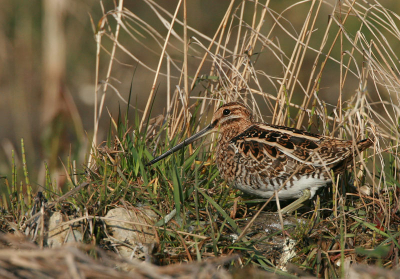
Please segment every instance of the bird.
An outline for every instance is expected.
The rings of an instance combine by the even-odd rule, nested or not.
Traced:
[[[149,162],[147,166],[151,165],[179,150],[209,133],[218,132],[219,136],[215,151],[216,155],[216,164],[221,177],[231,186],[251,195],[263,198],[276,197],[276,191],[280,200],[298,199],[280,211],[283,213],[289,213],[300,207],[305,200],[313,198],[318,189],[327,185],[332,182],[332,173],[336,175],[342,173],[352,164],[354,156],[373,145],[373,140],[366,138],[355,143],[351,140],[344,140],[311,133],[298,129],[264,123],[255,122],[252,113],[244,104],[237,102],[230,102],[223,105],[216,110],[209,125],[195,134]]]

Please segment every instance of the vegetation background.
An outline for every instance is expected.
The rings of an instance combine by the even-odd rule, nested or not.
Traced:
[[[2,1],[0,13],[0,90],[1,94],[0,105],[0,174],[10,173],[11,159],[11,150],[15,150],[17,154],[21,154],[20,140],[24,139],[27,155],[27,162],[30,167],[33,180],[44,183],[44,160],[49,164],[53,172],[62,169],[61,161],[66,159],[69,154],[82,164],[90,146],[88,139],[93,135],[96,70],[96,42],[91,17],[95,26],[103,15],[101,3],[106,11],[114,8],[114,1],[80,0],[62,0]],[[229,2],[225,1],[190,1],[188,8],[189,21],[192,26],[211,36],[216,30]],[[114,65],[112,76],[117,81],[115,86],[124,97],[128,96],[133,73],[137,63],[125,54],[117,54],[121,64]],[[154,75],[142,68],[135,73],[133,98],[139,108],[143,108],[147,101]],[[124,1],[124,7],[134,12],[143,19],[151,19],[154,15],[144,1]],[[137,51],[139,59],[154,66],[159,60],[152,52],[143,51],[132,41],[128,43],[133,53]],[[111,89],[105,100],[106,107],[115,115],[121,103]],[[166,84],[164,79],[160,84],[155,113],[161,113],[166,98],[165,94]],[[105,140],[109,125],[109,115],[102,115],[98,140]],[[100,54],[102,63],[99,67],[99,76],[106,76],[109,54],[103,51]],[[172,13],[178,1],[166,1],[159,3]],[[167,32],[159,21],[154,21],[154,28],[159,28],[164,36]],[[130,37],[125,33],[121,33],[121,41],[127,41]],[[195,60],[189,66],[194,67]],[[111,46],[109,41],[105,47]]]
[[[258,244],[241,224],[259,210],[261,201],[247,200],[220,180],[208,147],[198,149],[185,161],[178,154],[147,169],[143,163],[204,125],[219,102],[244,97],[258,118],[271,123],[290,126],[353,140],[376,133],[376,144],[358,160],[353,170],[323,190],[317,199],[298,211],[309,222],[304,226],[295,226],[296,256],[293,261],[300,268],[325,277],[345,275],[344,263],[356,261],[395,269],[399,261],[399,160],[398,151],[400,111],[399,106],[399,23],[400,5],[395,1],[255,1],[187,1],[187,29],[183,28],[184,9],[180,6],[167,48],[168,60],[164,59],[155,86],[156,97],[151,96],[155,73],[178,1],[85,1],[45,0],[41,1],[10,1],[3,3],[0,13],[0,113],[0,163],[2,210],[1,231],[24,231],[43,248],[45,231],[45,215],[61,211],[70,225],[80,221],[83,242],[114,248],[101,222],[112,207],[136,209],[143,205],[156,212],[158,223],[150,225],[159,239],[156,256],[165,264],[243,252],[240,266],[251,263],[276,273],[280,264],[271,253],[259,253]],[[183,93],[198,69],[199,73],[190,95]],[[124,117],[128,98],[133,107],[127,121]],[[45,203],[36,194],[39,185],[44,186]],[[240,233],[240,242],[231,241],[230,233]],[[214,35],[217,41],[209,53],[207,47]],[[150,124],[144,132],[138,127],[149,119]],[[185,29],[189,45],[185,62]],[[143,110],[150,104],[151,112],[142,117]],[[202,106],[190,106],[202,98]],[[168,259],[167,251],[179,251]],[[200,62],[206,52],[208,56],[204,65]],[[170,222],[164,221],[172,215],[177,216]],[[89,156],[92,145],[96,151]],[[221,24],[226,13],[226,25]],[[261,240],[269,240],[270,233]]]
[[[11,150],[15,150],[17,155],[21,153],[20,140],[24,138],[27,155],[27,160],[33,180],[43,183],[44,175],[43,161],[47,161],[53,171],[60,170],[62,160],[66,159],[69,154],[82,164],[90,146],[88,139],[93,135],[94,125],[93,115],[94,111],[96,70],[96,42],[91,20],[96,26],[103,15],[101,4],[106,12],[114,8],[114,1],[80,0],[60,0],[26,1],[2,1],[2,8],[0,12],[0,128],[0,173],[5,174],[9,172],[11,164]],[[188,25],[210,37],[214,34],[230,2],[226,1],[200,0],[190,0],[187,6]],[[114,63],[112,75],[115,87],[126,99],[137,63],[129,56],[121,52],[116,55],[120,63]],[[132,97],[139,108],[143,109],[152,85],[153,73],[139,66],[135,74],[133,82],[134,89]],[[123,6],[145,20],[150,20],[161,35],[166,36],[167,30],[144,1],[124,1]],[[335,104],[337,99],[338,85],[337,65],[331,63],[326,66],[326,76],[333,77],[325,80],[320,99]],[[158,62],[158,57],[130,39],[126,32],[121,32],[120,38],[127,48],[142,61],[154,69]],[[302,25],[309,5],[300,5],[285,14],[295,28]],[[157,96],[153,112],[156,116],[165,108],[167,83],[166,79],[160,78]],[[114,116],[122,102],[109,87],[104,104]],[[318,21],[319,25],[327,24],[329,16],[336,1],[326,1],[329,5],[323,5]],[[109,54],[102,50],[100,54],[99,76],[104,77],[107,71]],[[108,114],[102,114],[99,135],[100,141],[105,139],[109,123]],[[294,1],[270,1],[271,8],[279,11],[294,3]],[[390,10],[400,13],[400,5],[397,1],[385,0],[379,2]],[[161,1],[160,5],[173,14],[178,1]],[[277,33],[282,49],[292,46],[292,39]],[[310,44],[317,44],[323,35],[323,28],[317,28]],[[198,65],[199,60],[189,56],[188,67],[191,74]],[[306,56],[304,63],[304,69],[311,68],[314,57]],[[256,63],[283,70],[264,58]],[[307,80],[308,72],[302,70],[300,78]],[[244,17],[251,19],[252,13],[250,7]],[[393,49],[397,50],[400,42],[392,41]],[[148,40],[149,47],[154,49],[155,41]],[[350,84],[348,88],[353,91],[357,87]],[[271,112],[265,110],[262,114],[271,116]],[[174,52],[175,57],[180,59],[180,52]],[[106,48],[111,46],[111,42],[104,42]],[[183,19],[182,10],[177,17]],[[351,21],[345,26],[351,29]],[[273,22],[268,22],[265,27],[271,26]]]

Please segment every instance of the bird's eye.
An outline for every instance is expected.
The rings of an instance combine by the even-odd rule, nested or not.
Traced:
[[[228,109],[224,109],[223,114],[224,115],[226,116],[230,114],[232,112]]]

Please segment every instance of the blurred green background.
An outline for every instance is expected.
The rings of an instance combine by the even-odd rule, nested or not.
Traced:
[[[90,147],[90,138],[93,132],[94,97],[96,69],[96,43],[91,18],[96,26],[103,15],[102,4],[106,12],[115,8],[115,1],[75,0],[58,0],[28,1],[19,0],[15,1],[2,1],[0,12],[0,113],[0,174],[10,173],[11,157],[11,150],[15,150],[19,159],[21,151],[20,140],[24,138],[28,164],[31,169],[32,179],[40,183],[44,175],[43,161],[48,162],[52,170],[59,169],[62,176],[62,162],[69,156],[82,165]],[[210,37],[213,36],[229,4],[229,1],[201,0],[192,1],[188,2],[188,24]],[[116,56],[121,63],[115,63],[112,72],[113,84],[123,96],[127,97],[134,70],[137,63],[124,53],[118,52]],[[143,110],[155,75],[139,66],[133,78],[133,101]],[[124,1],[124,7],[146,20],[164,36],[168,31],[155,16],[144,1]],[[141,60],[156,69],[159,56],[145,50],[131,39],[122,31],[119,39]],[[308,5],[303,5],[285,14],[296,30],[300,30]],[[105,101],[105,105],[115,117],[118,112],[118,106],[126,107],[109,88]],[[162,113],[165,102],[166,79],[160,78],[155,113]],[[110,123],[107,112],[102,115],[98,142],[105,139]],[[103,49],[100,56],[99,77],[105,77],[108,68],[109,56]],[[272,1],[271,6],[278,11],[298,1]],[[380,3],[400,14],[400,2],[385,0]],[[324,5],[319,24],[326,24],[332,8],[328,5]],[[156,1],[172,14],[178,1]],[[196,69],[199,59],[191,57],[189,62],[190,70]],[[334,91],[338,89],[333,79],[327,86]],[[111,50],[112,43],[104,41],[105,49]],[[182,61],[182,54],[177,50],[175,59]],[[305,60],[311,66],[314,60],[311,56]],[[247,11],[249,20],[253,14],[250,7]],[[321,35],[317,35],[313,37],[317,42]],[[110,24],[111,28],[115,28],[115,22]],[[333,5],[336,1],[325,1]],[[285,41],[279,43],[285,48]],[[242,1],[236,1],[236,7]],[[178,16],[182,20],[182,11]],[[305,79],[309,78],[304,71]],[[183,30],[177,26],[177,31]],[[281,67],[277,72],[283,72]]]
[[[32,173],[40,170],[43,160],[47,161],[53,169],[61,166],[60,159],[64,160],[69,154],[82,163],[89,147],[88,140],[93,132],[94,97],[96,68],[96,43],[90,17],[96,26],[103,15],[101,3],[106,11],[114,9],[114,1],[80,0],[62,0],[20,1],[2,1],[0,12],[0,114],[0,174],[10,173],[11,157],[11,150],[15,150],[19,159],[21,152],[20,139],[24,139],[28,165],[33,166]],[[190,22],[211,36],[225,11],[228,2],[198,1],[189,1]],[[111,76],[119,81],[118,90],[127,97],[136,62],[126,56],[117,53],[117,57],[129,65],[120,65],[116,63]],[[134,89],[133,102],[137,101],[142,110],[146,100],[155,74],[138,70],[134,78]],[[144,18],[154,16],[144,1],[124,1],[124,7]],[[106,106],[115,116],[119,106],[126,107],[112,94],[108,94],[105,101]],[[108,65],[109,55],[102,50],[99,77],[105,77]],[[104,140],[109,127],[109,116],[103,113],[99,138]],[[169,1],[163,4],[172,14],[178,1]],[[142,51],[138,58],[145,60],[147,53]],[[159,59],[152,57],[150,63],[156,63]],[[162,27],[161,23],[154,21],[155,27]],[[209,7],[212,3],[213,13],[209,13]],[[121,32],[121,41],[127,35]],[[163,29],[160,33],[166,34]]]

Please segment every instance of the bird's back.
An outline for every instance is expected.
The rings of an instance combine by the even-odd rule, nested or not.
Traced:
[[[311,189],[312,196],[318,188],[325,185],[331,181],[330,175],[332,170],[336,174],[342,172],[353,160],[353,156],[371,146],[373,142],[369,139],[362,140],[354,145],[352,141],[336,139],[310,133],[292,128],[261,123],[255,123],[243,132],[229,139],[221,137],[222,141],[218,143],[217,154],[217,165],[222,176],[235,187],[254,195],[265,197],[269,197],[274,194],[274,190],[283,187],[279,192],[279,198],[284,199],[290,199],[299,197],[304,189]]]

